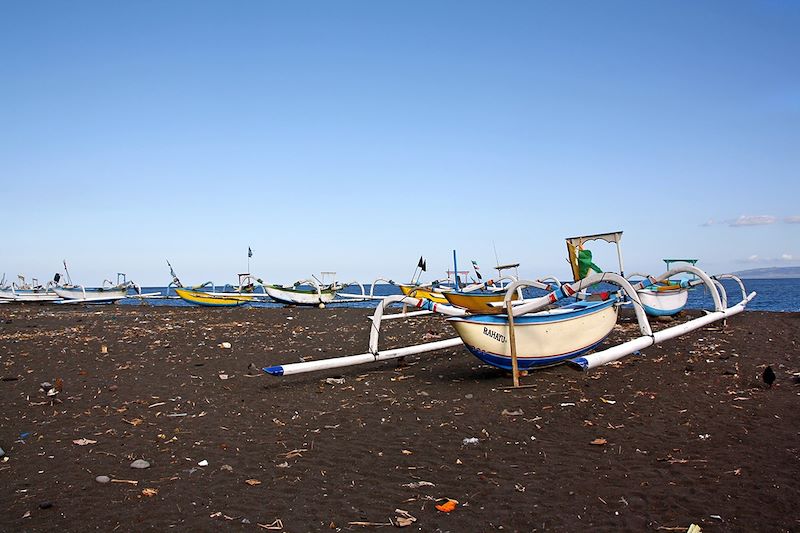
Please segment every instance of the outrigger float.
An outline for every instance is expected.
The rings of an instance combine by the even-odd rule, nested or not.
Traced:
[[[680,265],[656,277],[649,277],[635,285],[618,273],[593,273],[573,283],[559,285],[555,288],[541,281],[516,281],[507,286],[503,302],[495,304],[503,311],[499,314],[473,314],[466,309],[403,295],[390,296],[383,299],[372,314],[368,352],[356,355],[266,367],[262,370],[271,375],[280,376],[339,368],[450,348],[463,344],[477,357],[486,363],[512,372],[514,386],[519,386],[520,371],[567,363],[579,369],[588,370],[742,312],[757,293],[747,293],[741,279],[731,275],[712,277],[693,265]],[[682,273],[692,274],[704,284],[712,298],[714,309],[705,315],[671,327],[653,331],[640,297],[640,291]],[[446,315],[460,337],[387,350],[379,350],[378,341],[385,308],[393,304],[401,304]],[[639,327],[640,336],[615,346],[591,353],[609,335],[617,321],[619,307],[626,301],[632,303]],[[557,307],[553,304],[585,293],[586,289],[598,283],[611,283],[619,288],[616,293],[592,297]],[[731,279],[739,285],[742,297],[739,303],[729,306],[727,292],[720,279]],[[524,286],[548,290],[544,296],[525,300],[511,301]]]

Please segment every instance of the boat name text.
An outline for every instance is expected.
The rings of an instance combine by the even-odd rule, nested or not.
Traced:
[[[483,327],[483,334],[488,336],[499,342],[504,343],[506,342],[506,336],[490,329],[487,327]]]

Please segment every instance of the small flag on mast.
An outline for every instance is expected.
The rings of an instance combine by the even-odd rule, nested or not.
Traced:
[[[253,253],[250,247],[248,247],[248,258],[251,258],[253,255]]]
[[[479,271],[479,267],[476,261],[474,260],[472,260],[472,262],[473,268],[478,278],[478,280],[482,280],[482,277]]]

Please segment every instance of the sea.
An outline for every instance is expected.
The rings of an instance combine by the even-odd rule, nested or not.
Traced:
[[[747,292],[755,291],[757,295],[747,306],[747,311],[800,312],[800,278],[788,278],[784,279],[755,279],[743,280]],[[687,305],[687,309],[713,309],[713,302],[706,287],[702,285],[691,289]],[[193,305],[178,298],[140,300],[133,297],[119,301],[124,305],[150,305],[189,306]],[[728,297],[728,304],[732,305],[741,301],[741,290],[735,282],[728,280],[723,281]],[[351,301],[329,304],[329,306],[365,308],[375,308],[376,300],[369,301]],[[400,294],[399,288],[389,284],[375,284],[374,295],[381,296]],[[167,294],[167,287],[143,287],[141,292]],[[283,307],[283,304],[268,302],[256,302],[247,305],[258,307]],[[350,286],[341,292],[352,294],[360,294],[361,290],[359,286]],[[535,289],[526,289],[525,297],[539,296],[545,293]],[[368,295],[372,286],[365,284],[365,290]],[[218,287],[216,291],[233,290],[230,288]],[[613,290],[614,286],[600,287],[600,289]],[[174,290],[169,295],[175,296]]]

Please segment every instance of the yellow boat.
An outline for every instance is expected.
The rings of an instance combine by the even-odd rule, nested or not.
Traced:
[[[242,305],[252,300],[254,296],[248,295],[223,295],[211,293],[185,288],[175,288],[176,294],[184,300],[190,303],[204,306],[227,307],[232,307]]]
[[[450,291],[442,294],[451,305],[466,309],[472,313],[487,314],[495,314],[504,312],[503,308],[488,305],[494,303],[503,303],[506,292],[489,293],[485,292],[462,292]],[[518,294],[514,293],[512,300],[518,300]]]
[[[448,303],[448,301],[443,294],[453,289],[441,290],[442,289],[437,290],[429,288],[423,288],[415,285],[403,284],[398,284],[403,294],[417,298],[423,299],[427,299],[436,303]]]

